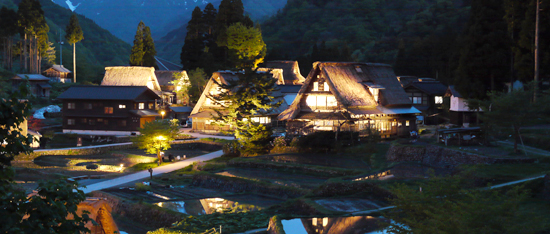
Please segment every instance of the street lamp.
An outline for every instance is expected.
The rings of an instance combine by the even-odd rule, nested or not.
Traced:
[[[158,166],[160,166],[162,159],[160,154],[162,146],[162,140],[163,142],[166,138],[164,136],[160,135],[156,137],[158,145],[157,150]]]
[[[163,109],[160,113],[162,117],[163,120],[164,118],[165,112]]]

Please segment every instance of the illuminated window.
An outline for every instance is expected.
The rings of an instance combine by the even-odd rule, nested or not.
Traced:
[[[319,91],[319,83],[318,82],[314,82],[313,91]]]
[[[441,96],[435,96],[435,104],[443,104],[443,97]]]
[[[67,109],[75,109],[75,103],[67,103]]]
[[[415,104],[421,104],[422,102],[422,98],[420,97],[411,97],[411,99],[414,105]]]
[[[327,96],[327,106],[330,107],[335,107],[337,106],[337,102],[335,97],[333,96]]]
[[[104,107],[104,113],[107,114],[113,114],[113,107]]]
[[[402,122],[398,122],[398,127],[401,127],[402,126]]]
[[[154,103],[148,103],[148,109],[154,109]]]
[[[407,120],[405,125],[408,127],[409,127],[410,123],[409,125],[409,120]]]
[[[316,102],[316,96],[309,95],[308,97],[307,95],[306,102],[307,106],[314,107],[317,105]]]
[[[139,109],[145,109],[145,103],[139,103],[138,108]]]
[[[119,109],[125,109],[126,107],[126,105],[120,104],[119,107]]]
[[[329,87],[327,82],[324,82],[324,86],[323,84],[324,88],[324,91],[329,91]]]
[[[317,106],[321,107],[325,107],[326,105],[326,97],[324,96],[317,96]]]
[[[75,125],[75,119],[67,119],[67,125]]]

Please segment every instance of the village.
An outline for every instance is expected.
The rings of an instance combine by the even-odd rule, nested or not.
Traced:
[[[550,81],[536,60],[535,78],[519,78],[521,66],[512,65],[511,79],[496,76],[506,67],[475,67],[473,62],[461,57],[456,67],[459,78],[442,78],[438,69],[430,77],[407,66],[423,67],[411,59],[403,65],[402,42],[396,44],[395,63],[384,63],[337,46],[314,42],[306,56],[288,56],[276,46],[269,47],[262,37],[271,30],[269,20],[265,21],[266,29],[244,12],[241,1],[222,0],[217,12],[213,4],[195,8],[186,27],[185,45],[179,46],[181,65],[157,55],[154,43],[166,41],[151,38],[151,29],[140,21],[132,46],[124,54],[129,62],[94,63],[77,57],[99,52],[83,45],[90,34],[78,24],[88,27],[92,21],[47,1],[23,0],[14,11],[1,4],[0,20],[17,13],[18,21],[0,21],[1,27],[22,24],[26,7],[40,9],[42,16],[34,23],[43,25],[34,33],[28,25],[20,36],[0,30],[2,48],[0,124],[0,178],[1,188],[0,231],[7,233],[121,233],[131,234],[220,233],[319,234],[344,233],[528,233],[541,234],[550,232],[550,104]],[[43,45],[51,26],[52,12],[63,12],[68,23],[64,31],[71,58],[66,62],[56,56],[55,44],[62,51],[63,40]],[[295,2],[290,2],[270,20],[288,13]],[[101,56],[116,57],[120,54],[101,52]],[[13,38],[21,40],[15,47],[11,45]]]

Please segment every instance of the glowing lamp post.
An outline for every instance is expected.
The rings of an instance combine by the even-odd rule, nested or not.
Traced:
[[[157,143],[157,154],[158,162],[158,166],[160,166],[162,159],[161,155],[162,143],[166,138],[164,136],[160,135],[156,137]]]
[[[163,120],[164,118],[165,112],[163,109],[160,113],[162,117]]]

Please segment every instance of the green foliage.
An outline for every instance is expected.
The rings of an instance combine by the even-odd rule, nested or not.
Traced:
[[[383,216],[395,221],[387,224],[389,233],[536,233],[542,224],[536,223],[537,217],[531,217],[520,210],[520,204],[529,196],[528,192],[521,187],[516,187],[504,192],[493,190],[463,189],[465,181],[457,177],[435,177],[416,186],[408,186],[401,184],[394,186],[392,190],[395,197],[389,201],[396,207]]]
[[[242,147],[240,143],[237,141],[233,141],[224,144],[222,149],[224,154],[225,155],[229,157],[236,157],[240,156],[240,152]]]
[[[142,128],[139,129],[140,135],[132,139],[139,149],[142,149],[151,154],[157,154],[159,163],[163,161],[160,157],[160,152],[167,149],[171,148],[170,142],[174,140],[179,131],[179,126],[167,120],[157,120],[145,123]]]
[[[84,39],[82,28],[81,28],[77,18],[76,14],[73,14],[70,19],[70,21],[65,30],[66,32],[65,38],[71,45],[76,43]]]
[[[249,155],[253,155],[267,152],[272,132],[270,127],[253,122],[251,118],[254,116],[265,116],[273,109],[281,105],[282,101],[275,102],[276,98],[273,94],[276,89],[276,79],[271,78],[268,73],[257,73],[255,68],[246,68],[244,73],[238,73],[238,79],[228,80],[226,84],[213,80],[217,85],[221,87],[221,93],[210,97],[223,107],[224,114],[220,110],[216,110],[217,114],[215,118],[222,126],[229,125],[235,128],[235,136],[243,147],[243,153]]]
[[[33,137],[21,135],[20,125],[29,114],[30,107],[27,102],[20,102],[18,97],[26,97],[28,90],[22,85],[19,93],[15,93],[7,97],[0,98],[0,135],[0,142],[6,142],[0,146],[0,208],[0,216],[4,219],[0,227],[0,233],[85,233],[90,231],[84,225],[89,222],[93,222],[86,213],[81,215],[77,214],[77,205],[84,200],[85,196],[76,182],[68,182],[64,180],[58,180],[39,182],[36,196],[28,196],[13,184],[15,172],[10,166],[14,156],[19,154],[33,152],[29,145]],[[72,215],[73,219],[67,220],[67,215]]]
[[[196,68],[195,70],[192,70],[188,73],[190,85],[188,92],[189,98],[189,102],[192,103],[196,103],[200,97],[208,81],[208,77],[204,71],[204,70],[200,68]]]
[[[150,185],[146,185],[142,183],[135,183],[135,186],[134,186],[137,191],[149,191],[151,190],[151,186]]]
[[[286,137],[280,136],[278,137],[276,137],[273,141],[273,146],[276,147],[286,147],[287,145],[285,138]]]
[[[156,51],[155,47],[154,42],[151,35],[150,28],[143,23],[141,20],[138,25],[134,41],[134,44],[131,51],[129,64],[132,66],[137,66],[154,67],[158,69],[154,56],[156,55]]]
[[[266,45],[263,40],[260,28],[251,27],[247,27],[239,22],[228,27],[226,32],[227,36],[227,47],[232,54],[233,59],[238,68],[253,67],[257,67],[258,64],[263,62],[265,56],[266,50]]]

